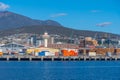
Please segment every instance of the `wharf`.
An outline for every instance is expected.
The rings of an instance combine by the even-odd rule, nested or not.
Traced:
[[[70,57],[56,56],[52,57],[48,56],[50,57],[44,56],[1,56],[0,59],[0,61],[120,61],[120,56],[114,56],[110,57],[102,56],[91,57],[87,56],[82,56]]]

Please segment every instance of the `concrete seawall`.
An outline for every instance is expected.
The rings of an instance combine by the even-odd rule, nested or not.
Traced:
[[[1,56],[0,59],[0,61],[118,61],[119,60],[120,62],[120,56],[118,57],[119,56],[109,57],[92,57],[84,56],[70,57],[66,57],[60,56],[58,57],[54,56],[56,57],[51,57],[41,56],[43,57],[39,56]]]

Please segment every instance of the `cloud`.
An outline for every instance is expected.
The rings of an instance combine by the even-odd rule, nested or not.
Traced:
[[[109,22],[104,22],[102,23],[96,24],[96,26],[103,27],[105,27],[113,23]]]
[[[102,12],[100,10],[91,10],[92,13]]]
[[[5,10],[10,7],[10,6],[1,2],[0,3],[0,10]]]
[[[66,13],[57,13],[59,14],[54,14],[50,16],[50,17],[54,18],[64,16],[69,15]]]

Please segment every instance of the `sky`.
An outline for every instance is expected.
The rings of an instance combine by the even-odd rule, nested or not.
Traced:
[[[54,20],[58,22],[64,26],[70,28],[81,30],[88,30],[97,31],[108,32],[118,34],[120,34],[120,0],[0,0],[0,11],[4,11],[7,10],[16,13],[21,14],[25,16],[27,16],[34,19],[43,20]]]

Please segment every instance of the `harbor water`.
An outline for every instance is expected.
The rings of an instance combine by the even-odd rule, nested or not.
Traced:
[[[0,64],[0,80],[120,80],[120,62],[118,61],[52,61],[33,61],[1,61]]]

